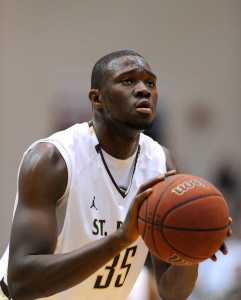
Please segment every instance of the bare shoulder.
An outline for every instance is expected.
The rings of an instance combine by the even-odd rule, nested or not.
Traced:
[[[27,153],[24,158],[20,169],[18,189],[18,204],[14,216],[11,233],[10,245],[9,268],[9,276],[18,276],[19,271],[24,264],[23,256],[30,254],[54,253],[57,241],[56,203],[56,201],[62,197],[66,189],[68,176],[66,163],[58,150],[53,144],[44,142],[38,144]]]
[[[51,143],[44,142],[38,144],[25,155],[23,162],[21,166],[19,177],[19,193],[23,199],[28,199],[30,195],[31,200],[38,196],[44,195],[56,202],[60,198],[61,198],[65,191],[67,185],[68,175],[66,163],[58,149]]]
[[[178,167],[176,163],[174,158],[171,153],[168,149],[162,146],[163,149],[166,157],[166,165],[167,171],[176,170],[178,174],[179,170],[178,172]]]

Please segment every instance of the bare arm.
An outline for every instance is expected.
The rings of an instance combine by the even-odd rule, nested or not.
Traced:
[[[192,292],[194,288],[198,273],[198,264],[187,266],[177,266],[169,264],[163,261],[152,255],[152,260],[155,274],[159,293],[163,300],[183,300],[187,299]],[[167,171],[176,170],[178,173],[178,169],[174,159],[168,150],[165,147],[164,149],[166,156],[166,163]]]
[[[19,203],[16,211],[12,228],[10,246],[10,256],[8,276],[8,280],[10,292],[14,299],[33,299],[51,295],[71,287],[81,282],[110,260],[126,247],[125,240],[122,240],[117,233],[110,235],[85,247],[69,253],[57,255],[53,254],[55,250],[57,241],[57,226],[55,212],[56,201],[61,198],[65,191],[67,183],[67,168],[65,162],[57,149],[52,144],[42,143],[34,148],[26,157],[23,162],[20,172],[19,185]]]
[[[19,201],[13,223],[11,234],[8,278],[9,290],[14,300],[25,300],[46,297],[72,287],[83,281],[91,275],[130,245],[137,239],[139,235],[137,223],[138,209],[143,200],[152,192],[150,188],[152,185],[164,179],[166,175],[161,175],[156,178],[149,181],[141,186],[136,196],[133,200],[123,225],[115,232],[111,234],[72,252],[61,254],[54,254],[57,241],[57,225],[55,211],[57,200],[61,198],[66,189],[68,176],[66,164],[56,147],[49,143],[41,143],[29,152],[25,158],[21,167],[19,179]]]

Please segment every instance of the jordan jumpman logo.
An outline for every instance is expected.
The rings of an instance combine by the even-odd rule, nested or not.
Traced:
[[[97,211],[98,210],[95,205],[95,196],[94,196],[92,202],[92,206],[91,204],[90,208],[94,207]]]

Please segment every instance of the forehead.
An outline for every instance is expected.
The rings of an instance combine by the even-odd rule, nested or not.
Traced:
[[[113,75],[117,75],[122,73],[123,72],[127,72],[132,70],[133,69],[147,70],[147,71],[151,72],[150,66],[148,64],[144,58],[137,56],[124,56],[115,59],[110,62],[107,67],[107,71],[110,71]]]

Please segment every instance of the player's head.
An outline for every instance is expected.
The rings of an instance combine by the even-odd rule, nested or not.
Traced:
[[[98,61],[93,68],[91,86],[92,88],[89,94],[94,113],[94,118],[106,123],[109,128],[114,127],[120,127],[123,131],[127,128],[139,131],[151,128],[152,123],[155,115],[157,99],[158,96],[156,86],[156,77],[152,72],[149,65],[143,57],[135,52],[127,50],[110,53]]]
[[[133,51],[127,50],[119,50],[121,51],[116,51],[108,54],[99,59],[95,64],[92,70],[91,79],[91,89],[100,90],[102,85],[102,81],[105,74],[109,69],[108,67],[110,63],[111,62],[116,59],[120,57],[129,56],[137,56],[143,58],[141,55]]]

